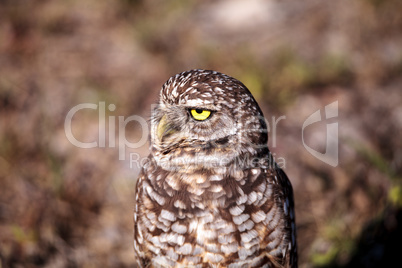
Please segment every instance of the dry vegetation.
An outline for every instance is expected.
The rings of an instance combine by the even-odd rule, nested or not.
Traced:
[[[69,110],[79,103],[116,104],[115,111],[106,110],[107,127],[110,115],[116,118],[116,145],[118,141],[117,117],[134,115],[149,116],[151,106],[157,99],[159,88],[170,76],[178,72],[194,68],[214,69],[235,77],[244,82],[257,98],[271,125],[273,116],[285,115],[286,119],[278,122],[276,142],[270,136],[270,146],[277,159],[285,160],[285,169],[292,181],[295,190],[300,259],[300,267],[395,267],[400,248],[392,246],[402,240],[402,2],[398,0],[282,1],[238,0],[228,1],[142,1],[128,0],[102,1],[0,0],[0,267],[132,267],[134,263],[132,244],[132,212],[134,205],[134,189],[138,168],[118,159],[118,148],[103,148],[81,149],[71,144],[65,136],[64,121]],[[303,122],[309,115],[333,101],[339,103],[339,166],[334,168],[311,156],[302,146],[301,131]],[[73,133],[79,140],[89,142],[98,139],[98,111],[88,110],[77,113],[73,120]],[[325,121],[306,134],[306,143],[318,150],[325,149]],[[125,135],[133,142],[141,136],[138,125],[128,124]],[[148,148],[144,146],[126,151],[146,156]]]

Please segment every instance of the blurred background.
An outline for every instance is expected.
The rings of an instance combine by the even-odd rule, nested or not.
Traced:
[[[295,193],[300,267],[395,267],[401,264],[402,214],[402,0],[342,0],[336,1],[314,0],[296,1],[284,0],[166,1],[114,0],[102,1],[0,0],[0,249],[1,267],[134,267],[132,240],[133,230],[134,186],[140,169],[139,160],[148,154],[148,143],[136,149],[127,148],[123,160],[119,160],[119,133],[134,143],[142,137],[141,126],[135,122],[128,123],[122,131],[118,127],[118,118],[134,115],[149,117],[152,104],[157,102],[160,87],[169,77],[179,72],[195,68],[214,69],[239,79],[250,89],[259,103],[271,127],[279,117],[284,116],[269,133],[269,145],[277,160],[291,179]],[[325,153],[326,124],[337,122],[339,127],[339,166],[333,167],[312,156],[302,145],[302,125],[309,115],[337,100],[339,109],[338,117],[317,123],[305,129],[304,140],[312,149]],[[99,142],[99,124],[105,119],[106,142],[104,147],[84,149],[74,146],[66,137],[64,122],[69,110],[82,103],[96,104],[98,109],[82,109],[75,114],[71,123],[73,136],[81,142]],[[103,102],[106,108],[104,115],[98,113]]]

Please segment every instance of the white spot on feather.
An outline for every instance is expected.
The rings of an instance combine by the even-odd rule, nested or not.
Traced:
[[[256,212],[251,214],[251,216],[252,220],[256,223],[258,223],[262,221],[266,218],[266,214],[261,210],[260,210]]]
[[[162,210],[160,216],[163,218],[173,222],[174,221],[176,220],[176,216],[170,211],[163,209]]]
[[[178,248],[176,248],[176,251],[180,254],[185,255],[189,255],[192,251],[192,245],[188,243],[185,243],[184,245]]]
[[[244,212],[245,207],[244,205],[240,205],[238,206],[234,206],[229,209],[229,211],[233,216],[237,216]]]
[[[238,225],[242,224],[245,221],[250,218],[250,215],[248,214],[241,214],[241,215],[233,217],[233,222]]]
[[[177,233],[182,234],[186,233],[187,231],[187,227],[184,225],[178,223],[180,222],[175,222],[171,227],[172,230]]]

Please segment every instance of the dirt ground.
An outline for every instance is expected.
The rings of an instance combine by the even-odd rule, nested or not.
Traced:
[[[196,68],[217,70],[241,80],[251,91],[261,106],[270,127],[268,145],[292,182],[295,195],[300,267],[402,267],[399,256],[402,231],[402,0],[281,1],[269,0],[180,1],[134,0],[96,1],[0,0],[0,267],[135,267],[132,242],[133,226],[134,190],[142,159],[148,154],[148,143],[142,141],[147,130],[139,122],[123,123],[130,116],[137,115],[147,120],[162,84],[171,76],[179,72]],[[338,127],[338,163],[332,166],[311,155],[304,145],[325,154],[328,124]],[[324,120],[324,106],[337,102],[338,116]],[[317,110],[321,110],[322,120],[304,129],[304,121]],[[72,137],[82,142],[95,148],[80,148]],[[123,142],[136,144],[139,148],[128,148]],[[71,117],[73,109],[80,109]]]

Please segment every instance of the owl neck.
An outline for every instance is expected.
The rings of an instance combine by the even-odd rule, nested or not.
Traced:
[[[167,154],[154,148],[151,148],[151,155],[152,155],[156,165],[165,170],[182,173],[191,173],[196,171],[209,170],[241,170],[253,168],[271,168],[274,164],[272,157],[267,146],[263,146],[258,148],[249,148],[242,150],[238,148],[227,148],[219,150],[208,151],[202,150],[194,150],[176,149],[171,151]]]

